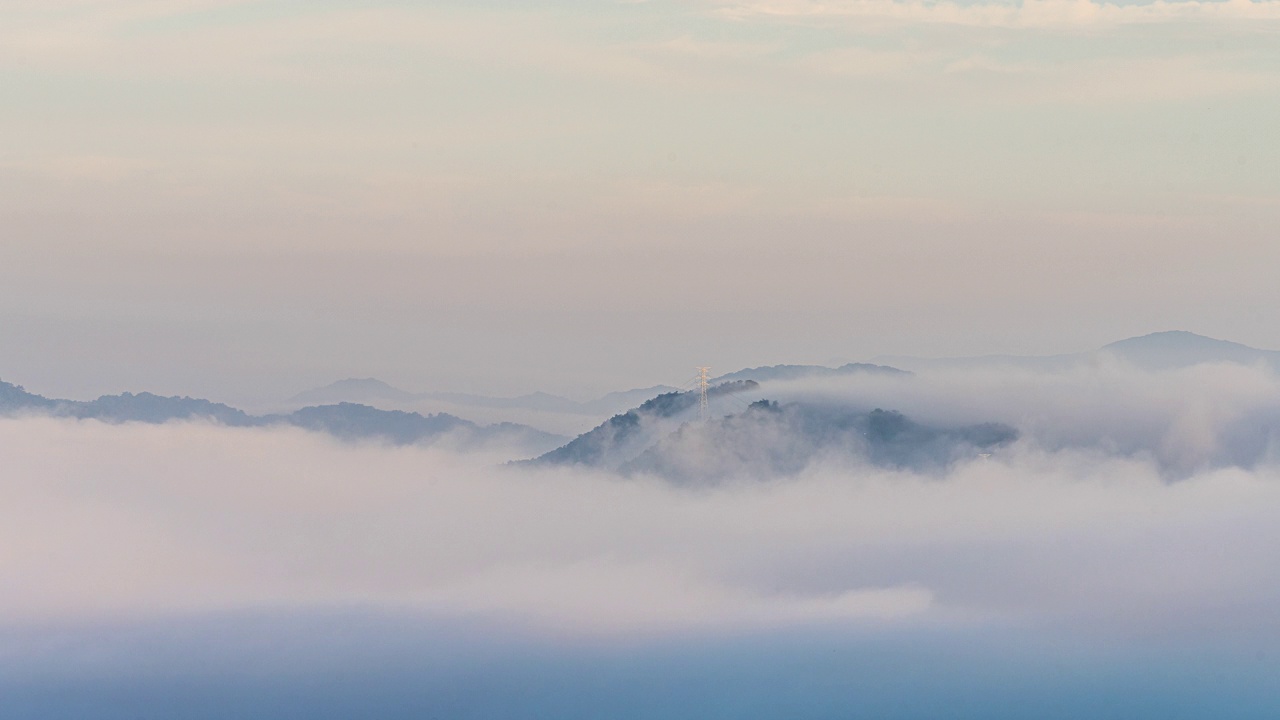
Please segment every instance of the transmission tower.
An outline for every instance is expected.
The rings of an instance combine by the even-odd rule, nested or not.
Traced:
[[[709,404],[708,397],[709,375],[710,367],[697,367],[698,372],[697,385],[699,392],[699,414],[700,420],[705,421],[709,418]]]

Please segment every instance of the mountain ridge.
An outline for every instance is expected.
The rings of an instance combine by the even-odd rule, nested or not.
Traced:
[[[583,466],[617,472],[623,475],[647,474],[685,485],[716,483],[735,478],[762,478],[791,476],[823,458],[860,461],[885,468],[936,471],[960,459],[970,459],[1017,440],[1017,430],[994,422],[948,427],[932,427],[917,423],[898,412],[876,408],[868,410],[841,404],[758,400],[739,412],[695,423],[693,411],[700,404],[697,391],[663,394],[632,410],[613,417],[566,444],[522,464],[549,466]],[[762,386],[751,379],[712,387],[709,396],[759,390]]]
[[[836,368],[814,365],[794,365],[784,364],[744,369],[715,378],[711,381],[716,384],[741,380],[752,380],[758,382],[783,381],[817,377],[831,377],[859,373],[873,373],[889,375],[909,375],[908,371],[885,365],[866,363],[847,363]]]
[[[505,442],[522,447],[522,452],[557,446],[569,438],[522,425],[503,423],[485,426],[445,413],[428,414],[381,409],[353,402],[310,406],[285,414],[253,415],[225,404],[184,396],[161,396],[146,392],[105,395],[91,401],[51,399],[26,391],[20,386],[0,380],[0,416],[27,413],[84,420],[95,420],[114,424],[134,422],[160,424],[171,421],[204,420],[230,427],[265,427],[285,425],[328,434],[346,441],[373,440],[399,445],[426,443],[449,439],[464,447],[483,447]]]
[[[330,404],[347,402],[361,404],[370,404],[383,401],[402,406],[433,401],[456,406],[586,415],[615,412],[626,409],[643,400],[677,388],[662,385],[611,392],[591,400],[579,401],[540,391],[509,397],[491,396],[471,393],[444,391],[414,393],[396,387],[375,378],[348,378],[299,393],[288,399],[285,404],[312,403]]]
[[[994,366],[1007,366],[1046,371],[1063,370],[1109,356],[1148,370],[1169,370],[1207,363],[1263,364],[1280,373],[1280,351],[1261,349],[1230,341],[1222,340],[1183,330],[1165,330],[1119,340],[1090,351],[1049,355],[1023,355],[1001,354],[931,358],[912,356],[878,356],[873,360],[914,370],[931,369],[959,369]]]
[[[379,379],[370,377],[366,378],[348,378],[336,381],[327,385],[304,391],[289,398],[288,403],[318,404],[345,402],[347,397],[354,395],[391,400],[407,400],[416,396],[412,393],[399,389]]]

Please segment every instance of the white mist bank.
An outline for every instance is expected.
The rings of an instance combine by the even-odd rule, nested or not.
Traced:
[[[127,618],[248,608],[364,606],[512,622],[536,631],[578,636],[722,632],[816,622],[1067,624],[1089,633],[1176,632],[1229,617],[1232,626],[1280,636],[1273,600],[1280,595],[1273,549],[1280,539],[1280,473],[1274,465],[1206,471],[1171,485],[1151,461],[1073,450],[1047,452],[1022,443],[996,457],[959,466],[940,479],[858,466],[814,466],[796,478],[695,490],[589,471],[495,467],[488,459],[426,448],[344,444],[292,429],[232,429],[196,424],[124,425],[28,418],[0,420],[0,616],[10,623]]]
[[[1091,363],[1050,373],[1003,365],[958,369],[929,369],[907,377],[869,374],[768,384],[759,394],[771,399],[828,402],[899,410],[918,422],[948,425],[982,422],[1003,422],[1019,430],[1027,444],[1047,450],[1073,449],[1104,455],[1154,461],[1168,476],[1186,477],[1209,469],[1274,463],[1280,460],[1280,379],[1268,367],[1226,363],[1198,365],[1163,371],[1147,371],[1102,354]]]

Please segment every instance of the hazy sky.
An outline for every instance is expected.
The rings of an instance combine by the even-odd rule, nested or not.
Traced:
[[[696,363],[727,370],[774,362],[825,362],[893,354],[1052,353],[1090,348],[1127,336],[1174,327],[1280,349],[1280,138],[1280,1],[1095,3],[1051,0],[1014,4],[848,0],[458,1],[0,0],[0,377],[49,394],[88,396],[127,389],[208,395],[227,400],[280,396],[348,375],[374,375],[412,389],[590,393],[684,379]]]

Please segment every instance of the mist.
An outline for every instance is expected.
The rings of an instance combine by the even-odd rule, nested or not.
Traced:
[[[835,716],[857,696],[887,717],[919,717],[946,706],[953,716],[993,717],[989,700],[1015,685],[1009,718],[1042,706],[1067,688],[1143,700],[1112,717],[1176,716],[1185,705],[1225,694],[1250,699],[1235,716],[1251,717],[1275,688],[1273,646],[1280,638],[1280,581],[1272,550],[1280,540],[1280,471],[1269,435],[1277,400],[1276,378],[1263,368],[1208,366],[1154,373],[1103,363],[1056,374],[990,370],[765,384],[758,393],[793,400],[892,408],[929,423],[1007,422],[1019,431],[1016,442],[924,472],[876,465],[855,452],[823,455],[796,472],[765,479],[747,472],[712,484],[682,484],[660,476],[588,468],[504,464],[500,451],[464,453],[450,447],[353,443],[289,427],[232,428],[186,421],[155,425],[34,417],[0,419],[0,548],[0,629],[7,639],[0,663],[6,688],[39,708],[62,707],[49,698],[107,683],[143,704],[175,672],[220,698],[203,717],[231,711],[226,688],[256,687],[261,701],[332,676],[349,678],[324,707],[384,707],[384,716],[500,717],[533,709],[561,716],[595,717],[648,686],[694,688],[667,706],[637,701],[633,716],[699,717],[755,686],[779,703],[790,697],[814,717]],[[876,660],[888,656],[915,669],[928,691],[918,698]],[[1173,694],[1152,692],[1182,677],[1219,678],[1226,667],[1233,682],[1183,682]],[[738,716],[783,717],[786,707],[739,712]],[[1061,717],[1079,716],[1083,705],[1063,702]],[[1066,673],[1068,684],[1045,681],[1040,671]]]
[[[1170,479],[1185,478],[1203,470],[1238,466],[1248,468],[1275,462],[1280,428],[1280,380],[1269,366],[1226,363],[1208,363],[1157,371],[1146,370],[1102,354],[1090,362],[1053,371],[1041,371],[996,363],[971,368],[933,369],[902,377],[863,374],[837,378],[771,384],[765,393],[777,400],[892,408],[920,421],[948,426],[976,422],[1003,422],[1019,430],[1022,445],[1049,452],[1070,449],[1103,457],[1120,457],[1149,461]]]
[[[1270,719],[1279,716],[1280,352],[1280,242],[1280,1],[920,0],[323,0],[0,0],[0,720],[501,720]]]

